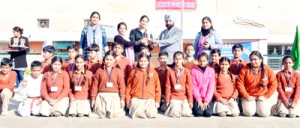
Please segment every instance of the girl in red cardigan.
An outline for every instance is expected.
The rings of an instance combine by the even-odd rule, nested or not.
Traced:
[[[276,76],[278,84],[278,88],[277,89],[279,93],[279,99],[277,105],[277,109],[275,114],[280,116],[281,117],[286,117],[287,115],[291,118],[293,118],[300,115],[300,106],[298,102],[298,101],[300,97],[300,74],[297,72],[293,70],[294,62],[294,60],[292,56],[285,56],[282,61],[282,66],[283,64],[284,68],[282,71],[278,72]]]
[[[173,58],[174,61],[173,66],[167,73],[166,84],[166,95],[165,100],[167,108],[165,115],[172,117],[180,118],[181,117],[190,117],[192,116],[193,98],[193,91],[192,78],[190,72],[187,68],[183,67],[184,55],[184,53],[178,51],[174,53]]]
[[[89,94],[92,84],[92,79],[93,75],[92,72],[86,69],[84,57],[81,55],[77,55],[75,58],[75,69],[70,71],[69,72],[71,84],[70,83],[71,89],[69,95],[70,100],[69,115],[73,117],[77,116],[80,117],[86,116],[90,114],[91,110],[90,107]]]
[[[216,83],[214,95],[214,100],[215,100],[214,104],[214,108],[213,112],[214,114],[218,114],[219,116],[224,117],[228,115],[234,116],[238,116],[240,112],[236,101],[238,94],[238,92],[235,85],[235,78],[234,74],[231,73],[230,66],[230,59],[226,57],[222,57],[219,62],[219,64],[220,70],[216,72],[215,79],[216,77]]]
[[[69,100],[68,96],[70,89],[70,80],[69,76],[67,72],[62,70],[62,58],[57,56],[56,56],[52,58],[51,63],[51,70],[45,73],[44,74],[41,87],[41,92],[43,100],[41,104],[41,107],[40,112],[42,116],[47,116],[45,117],[52,116],[64,116],[69,106]]]
[[[102,66],[97,70],[93,80],[93,84],[91,92],[91,98],[92,102],[91,103],[94,113],[98,115],[101,118],[107,117],[110,118],[124,116],[125,114],[124,109],[123,111],[125,104],[125,88],[124,75],[123,71],[118,67],[120,66],[115,66],[115,54],[113,51],[109,51],[105,54]]]

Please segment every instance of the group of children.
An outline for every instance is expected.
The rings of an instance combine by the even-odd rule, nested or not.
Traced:
[[[283,58],[282,63],[284,69],[276,74],[269,67],[263,64],[263,58],[258,51],[254,51],[249,55],[250,63],[240,58],[243,52],[243,46],[239,44],[235,44],[231,50],[235,58],[231,60],[226,57],[221,57],[221,51],[218,49],[212,49],[209,57],[208,53],[201,53],[195,58],[193,45],[186,46],[185,53],[178,51],[173,54],[173,65],[167,65],[169,54],[166,52],[159,53],[158,59],[160,66],[156,67],[151,63],[149,49],[143,49],[134,65],[123,55],[124,47],[122,44],[115,43],[112,47],[111,51],[106,52],[102,60],[98,57],[99,45],[93,44],[87,48],[89,60],[85,60],[84,56],[77,54],[77,48],[72,45],[67,48],[69,57],[65,60],[57,56],[54,56],[55,49],[51,46],[47,46],[43,48],[43,56],[45,60],[43,62],[35,61],[31,63],[31,75],[25,78],[18,87],[18,92],[27,97],[19,106],[18,113],[22,116],[38,115],[47,117],[52,116],[89,117],[110,118],[124,116],[127,111],[132,118],[155,118],[158,111],[163,112],[166,116],[178,118],[183,117],[200,116],[209,117],[215,114],[223,117],[228,115],[233,116],[238,116],[241,112],[246,116],[252,116],[256,114],[263,117],[274,115],[294,117],[299,116],[299,109],[298,100],[300,96],[299,88],[300,80],[299,82],[300,74],[293,70],[294,61],[292,56],[287,56]],[[14,94],[14,88],[16,73],[10,70],[12,65],[9,59],[5,58],[1,61],[0,83],[1,101],[1,115],[7,115],[9,100]]]

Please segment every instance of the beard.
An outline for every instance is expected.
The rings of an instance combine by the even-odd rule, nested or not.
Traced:
[[[175,24],[166,24],[167,29],[170,30],[174,25]]]

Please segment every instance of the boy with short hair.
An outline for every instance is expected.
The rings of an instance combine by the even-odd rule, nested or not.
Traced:
[[[160,64],[160,66],[156,68],[155,69],[158,74],[160,82],[162,96],[161,97],[161,101],[160,105],[161,107],[161,111],[165,111],[167,107],[164,103],[165,95],[165,90],[167,75],[168,70],[170,69],[167,65],[168,60],[168,56],[169,56],[167,52],[160,52],[158,56],[158,60]]]
[[[51,60],[53,57],[55,52],[55,48],[53,46],[49,45],[47,47],[46,45],[43,49],[43,55],[44,61],[40,62],[42,63],[42,73],[44,73],[50,71]]]
[[[96,73],[97,69],[101,68],[102,63],[101,58],[98,57],[99,49],[100,49],[98,45],[96,44],[91,44],[87,49],[89,58],[90,59],[86,61],[86,65],[88,70],[92,72],[94,74]]]
[[[196,62],[194,56],[195,52],[194,47],[192,44],[188,44],[185,48],[186,59],[185,60],[185,67],[190,70],[196,65],[198,64],[197,60]]]
[[[77,54],[77,49],[75,45],[69,45],[67,48],[68,58],[63,61],[63,69],[69,73],[70,71],[74,71],[75,63],[75,58]]]
[[[241,55],[242,57],[243,51],[243,46],[240,44],[235,44],[232,49],[232,54],[233,52],[234,57],[231,61],[230,68],[233,74],[234,74],[237,80],[238,76],[238,75],[241,69],[246,66],[248,62],[246,60],[242,60]]]
[[[17,112],[23,117],[29,116],[32,115],[38,115],[40,111],[40,105],[42,100],[41,97],[41,86],[43,75],[42,73],[41,75],[42,66],[41,62],[37,61],[33,61],[31,64],[31,74],[24,79],[20,84],[18,87],[18,91],[20,95],[25,96],[26,96],[26,99],[22,102],[19,105]]]
[[[6,116],[8,113],[9,100],[12,98],[13,94],[14,84],[15,86],[16,80],[16,76],[17,76],[16,72],[12,71],[11,72],[12,66],[12,64],[11,60],[7,58],[3,58],[1,61],[0,81],[0,111],[2,116]]]
[[[220,68],[219,65],[219,60],[221,56],[221,52],[220,49],[216,48],[217,49],[212,49],[210,54],[211,62],[209,65],[211,67],[216,71],[214,72],[218,72]]]

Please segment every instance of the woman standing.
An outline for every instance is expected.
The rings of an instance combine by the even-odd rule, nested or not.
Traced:
[[[100,18],[101,20],[99,12],[95,12],[97,11],[93,12],[92,13],[90,17],[90,24],[83,28],[81,35],[80,43],[79,54],[83,54],[86,59],[88,58],[87,52],[86,48],[92,44],[97,44],[100,48],[98,55],[99,55],[99,58],[103,58],[104,52],[109,51],[108,50],[108,46],[106,34],[104,27],[100,25],[99,24]],[[104,51],[103,50],[104,48]]]
[[[219,36],[217,32],[214,30],[211,19],[207,16],[202,19],[202,25],[201,30],[197,35],[194,44],[194,49],[196,50],[195,57],[196,58],[200,53],[205,52],[209,55],[210,54],[210,50],[213,49],[217,48],[221,49],[221,48],[223,44],[222,40]]]
[[[152,34],[150,34],[147,30],[147,26],[149,22],[149,20],[148,16],[144,15],[140,18],[140,22],[139,27],[132,30],[131,29],[130,36],[130,40],[134,42],[134,49],[135,57],[135,61],[137,61],[138,56],[141,50],[142,46],[148,47],[150,51],[152,50],[154,46],[148,42],[148,38],[153,38]]]
[[[14,52],[10,52],[11,59],[13,64],[13,68],[17,75],[16,85],[20,85],[18,84],[23,80],[24,76],[24,72],[27,66],[26,54],[29,52],[29,42],[27,37],[22,36],[23,32],[23,29],[17,26],[13,28],[14,37],[11,38],[11,42],[9,45],[10,47],[14,47],[19,49],[18,51]]]
[[[117,25],[118,32],[119,34],[114,37],[114,42],[118,43],[124,46],[126,57],[126,58],[130,60],[132,66],[134,63],[134,47],[133,49],[134,44],[135,44],[133,40],[131,42],[130,39],[127,37],[126,36],[127,27],[126,23],[122,22]]]
[[[247,66],[243,67],[239,74],[236,85],[238,90],[242,97],[242,106],[243,114],[246,116],[253,116],[255,113],[262,117],[266,117],[270,115],[271,113],[271,107],[276,104],[277,100],[277,96],[278,94],[276,91],[277,86],[277,82],[275,74],[271,68],[270,67],[263,64],[263,58],[260,52],[256,51],[254,51],[249,55],[250,59],[250,63],[247,64]]]

